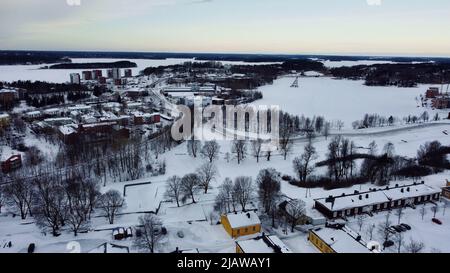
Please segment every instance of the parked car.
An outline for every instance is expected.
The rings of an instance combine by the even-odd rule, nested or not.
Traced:
[[[405,227],[401,225],[399,225],[395,226],[403,232],[406,232],[408,229]]]
[[[439,225],[442,225],[443,224],[442,221],[436,218],[433,218],[432,221],[433,222]]]
[[[410,226],[406,224],[402,223],[401,226],[402,226],[408,230],[411,230],[412,229],[411,226]]]
[[[386,248],[388,248],[394,246],[395,244],[393,241],[389,240],[387,242],[386,240],[383,244],[383,247]]]
[[[403,232],[403,230],[397,226],[392,226],[393,229],[399,233]]]
[[[387,228],[387,229],[390,233],[395,234],[397,233],[397,231],[391,227]]]

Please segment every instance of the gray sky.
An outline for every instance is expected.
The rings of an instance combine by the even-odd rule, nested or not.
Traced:
[[[450,56],[450,0],[313,0],[142,0],[1,0],[0,5],[0,49],[73,50],[154,51],[199,52],[303,53],[398,55]]]

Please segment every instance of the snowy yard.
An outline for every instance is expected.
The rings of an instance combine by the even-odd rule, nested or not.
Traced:
[[[264,86],[258,89],[263,93],[263,99],[255,102],[254,105],[279,105],[283,111],[293,114],[300,115],[305,115],[306,117],[321,116],[330,121],[343,120],[346,128],[351,128],[353,122],[362,119],[366,113],[371,114],[377,114],[387,117],[391,115],[401,119],[409,115],[420,115],[427,110],[432,118],[434,112],[430,109],[419,107],[420,101],[420,95],[424,94],[429,86],[420,86],[416,88],[380,87],[373,87],[365,86],[363,81],[337,80],[327,77],[303,77],[299,79],[299,88],[290,88],[294,78],[286,77],[274,81],[273,85]],[[444,116],[447,117],[448,113]]]

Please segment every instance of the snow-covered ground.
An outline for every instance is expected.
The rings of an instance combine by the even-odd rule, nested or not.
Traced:
[[[281,107],[281,110],[298,115],[304,115],[308,117],[317,116],[324,116],[328,121],[343,120],[346,128],[351,128],[353,122],[362,119],[366,113],[371,114],[378,114],[387,117],[391,115],[395,117],[402,118],[409,115],[420,115],[427,110],[432,118],[434,111],[430,109],[420,107],[420,95],[423,95],[429,86],[422,85],[416,88],[380,87],[373,87],[365,86],[362,81],[338,80],[327,77],[303,77],[299,79],[299,88],[294,88],[290,87],[295,78],[288,77],[277,79],[272,85],[264,86],[258,89],[263,93],[263,99],[255,102],[256,105],[277,105]]]

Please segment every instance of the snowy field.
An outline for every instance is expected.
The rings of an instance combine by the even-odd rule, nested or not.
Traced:
[[[69,82],[69,75],[72,73],[80,73],[84,70],[90,70],[88,69],[38,69],[47,65],[42,64],[40,65],[4,65],[0,66],[0,81],[4,81],[8,82],[22,80],[39,81],[43,81],[59,83]],[[197,61],[194,59],[170,59],[160,60],[138,59],[129,59],[129,61],[136,63],[137,67],[132,69],[134,75],[138,75],[143,70],[148,67],[154,67],[181,64],[188,61],[205,62],[207,61]],[[71,62],[76,63],[111,62],[123,61],[128,59],[95,58],[74,58]],[[226,61],[221,63],[225,65],[229,64],[240,65],[256,65],[273,64],[271,63],[257,63],[235,62],[230,62]],[[106,75],[106,69],[103,69],[103,74]],[[49,66],[53,64],[47,64]]]
[[[290,87],[295,78],[285,77],[277,80],[271,85],[264,86],[258,89],[263,93],[263,99],[255,102],[256,105],[279,105],[283,111],[298,115],[304,115],[308,117],[321,115],[330,121],[340,120],[344,121],[346,128],[350,128],[354,121],[362,119],[366,113],[372,114],[376,113],[387,117],[392,116],[402,118],[411,114],[420,116],[424,111],[428,111],[432,118],[433,110],[419,107],[420,101],[420,95],[424,94],[429,86],[422,86],[415,88],[381,87],[373,87],[365,86],[362,81],[338,80],[327,77],[302,77],[299,81],[299,88],[292,88]]]

